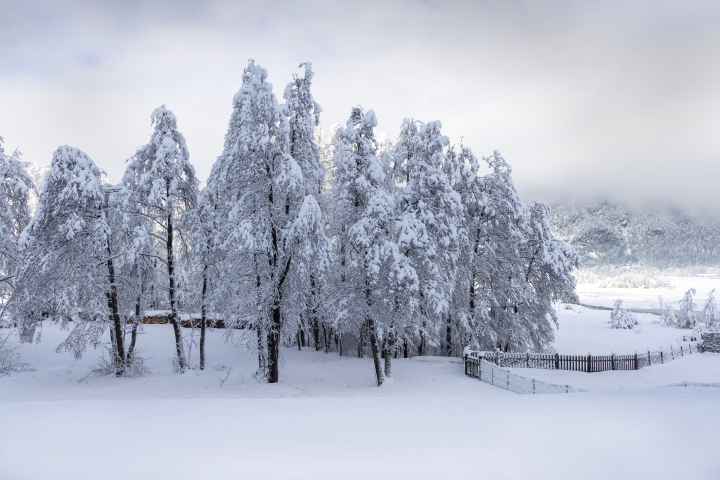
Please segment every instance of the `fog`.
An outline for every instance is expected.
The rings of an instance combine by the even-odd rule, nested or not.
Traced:
[[[56,146],[69,144],[85,150],[108,174],[110,181],[120,181],[126,159],[149,138],[151,110],[163,103],[176,113],[199,177],[204,181],[221,150],[235,92],[240,88],[242,71],[251,57],[268,70],[278,100],[301,62],[312,61],[315,72],[314,95],[323,108],[322,123],[327,132],[335,122],[344,123],[353,104],[376,110],[380,129],[394,139],[405,116],[425,121],[440,119],[451,141],[463,140],[479,157],[499,150],[512,166],[517,188],[525,201],[606,198],[636,206],[675,205],[696,213],[715,213],[720,197],[720,134],[720,5],[715,2],[524,2],[520,1],[474,2],[284,2],[45,2],[4,0],[0,13],[0,132],[7,150],[20,149],[28,162],[48,163]]]

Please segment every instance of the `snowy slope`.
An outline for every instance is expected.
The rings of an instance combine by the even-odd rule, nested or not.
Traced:
[[[587,389],[585,393],[561,395],[516,395],[464,376],[462,364],[440,358],[397,360],[393,363],[394,380],[375,388],[371,360],[283,347],[280,384],[260,384],[251,377],[258,359],[224,339],[221,329],[208,334],[208,369],[173,376],[171,361],[174,345],[170,325],[148,325],[139,341],[153,374],[142,378],[86,377],[101,352],[90,350],[81,361],[53,351],[65,333],[46,326],[41,344],[21,346],[23,358],[38,370],[0,378],[0,479],[161,479],[262,479],[471,478],[596,479],[619,478],[720,478],[713,432],[720,428],[720,387],[661,387],[678,381],[719,382],[720,355],[700,355],[636,372],[586,373],[533,371],[531,375],[568,374],[567,381]],[[610,352],[667,344],[683,332],[653,324],[652,316],[641,316],[640,332],[609,329],[609,312],[561,309],[556,348],[564,353]],[[119,467],[111,466],[119,450],[123,458]],[[196,365],[195,348],[190,363]]]

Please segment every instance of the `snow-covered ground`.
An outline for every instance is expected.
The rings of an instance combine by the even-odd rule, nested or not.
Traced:
[[[664,288],[623,288],[602,286],[605,282],[601,280],[591,283],[579,283],[576,290],[582,304],[612,308],[615,299],[622,299],[625,308],[648,309],[659,309],[659,296],[663,297],[663,302],[669,304],[676,303],[684,296],[685,292],[693,288],[696,289],[695,301],[700,309],[707,298],[709,292],[716,288],[720,292],[720,279],[713,275],[701,276],[690,276],[668,275],[662,274],[662,281],[668,285]]]
[[[41,344],[21,346],[22,358],[38,370],[0,378],[0,479],[209,479],[262,478],[325,479],[407,478],[418,479],[463,478],[604,479],[611,478],[720,479],[720,462],[717,458],[717,433],[720,429],[720,355],[700,354],[637,371],[592,373],[515,369],[515,373],[586,389],[585,393],[558,395],[516,395],[464,376],[462,363],[442,358],[398,359],[393,364],[394,380],[375,388],[371,360],[286,348],[282,349],[281,383],[271,386],[252,379],[257,359],[224,339],[222,329],[209,333],[207,370],[172,375],[173,336],[170,325],[148,325],[138,341],[152,373],[139,379],[86,376],[101,354],[91,348],[81,360],[53,352],[65,334],[54,327],[45,327]],[[676,343],[686,331],[663,327],[653,315],[638,315],[640,326],[634,330],[612,330],[608,324],[609,312],[573,306],[574,311],[559,307],[560,326],[555,345],[558,352],[572,354],[632,353]],[[670,386],[685,381],[712,386]]]

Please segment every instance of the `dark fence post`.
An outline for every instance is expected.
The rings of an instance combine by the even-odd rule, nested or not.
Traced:
[[[467,353],[464,357],[465,367],[465,374],[467,377],[468,373],[468,356]]]
[[[661,349],[660,352],[661,364],[664,364],[663,352]]]
[[[559,355],[560,354],[556,353],[555,358],[555,369],[558,370],[560,369],[560,364]]]
[[[613,371],[616,370],[615,361],[615,356],[614,351],[611,355],[611,368]]]
[[[651,354],[649,349],[648,352],[648,366],[651,366]]]
[[[637,370],[639,369],[638,364],[638,356],[637,352],[635,352],[634,359],[634,364],[635,370]]]
[[[591,372],[591,355],[589,354],[587,358],[587,372]]]

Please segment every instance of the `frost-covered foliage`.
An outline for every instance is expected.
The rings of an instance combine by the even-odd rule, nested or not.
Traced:
[[[708,295],[702,311],[702,322],[710,329],[715,331],[720,329],[720,309],[715,298],[716,289],[713,289]]]
[[[32,341],[45,317],[73,329],[61,347],[80,355],[88,344],[98,346],[104,332],[110,330],[110,361],[98,369],[132,376],[143,369],[134,347],[145,309],[168,309],[176,340],[175,365],[180,372],[188,366],[179,316],[200,312],[200,369],[205,367],[205,328],[223,323],[228,337],[258,353],[258,378],[278,382],[281,343],[303,346],[312,338],[316,349],[343,351],[343,341],[357,342],[357,355],[364,356],[368,339],[378,385],[392,375],[392,357],[431,354],[460,355],[464,346],[518,352],[545,351],[553,338],[554,302],[576,302],[573,272],[579,264],[575,250],[552,234],[547,204],[524,205],[515,188],[510,166],[499,153],[478,160],[462,142],[453,146],[441,130],[441,122],[405,119],[396,143],[377,133],[375,112],[354,107],[345,126],[334,126],[326,143],[319,128],[320,107],[311,93],[313,73],[310,63],[285,86],[283,106],[277,101],[265,70],[251,60],[243,73],[241,87],[235,96],[223,148],[201,194],[175,115],[163,106],[153,111],[151,140],[131,157],[120,186],[106,186],[101,172],[82,151],[64,146],[56,151],[32,221],[20,235],[27,213],[27,193],[33,183],[26,174],[6,175],[6,218],[2,227],[20,244],[17,300],[14,309],[23,341]],[[2,156],[4,164],[21,165],[16,157]],[[0,265],[0,272],[9,277],[11,266]]]
[[[21,362],[17,346],[8,342],[12,335],[12,332],[4,332],[0,331],[0,358],[0,377],[15,372],[33,371],[34,369],[29,364]]]
[[[3,148],[3,140],[0,136],[0,296],[0,307],[4,308],[12,292],[13,276],[17,265],[18,255],[18,242],[21,233],[30,220],[29,200],[35,184],[26,169],[27,165],[20,160],[21,155],[17,150],[10,155],[6,154]],[[5,315],[0,315],[0,327],[5,320]]]
[[[638,325],[638,322],[635,316],[630,313],[623,307],[621,299],[616,299],[610,319],[611,327],[615,329],[631,329]]]
[[[667,304],[663,302],[662,296],[659,297],[660,314],[662,321],[664,325],[672,327],[676,327],[678,322],[675,314],[672,308]]]
[[[465,218],[462,224],[466,230],[469,243],[458,266],[458,281],[454,294],[454,307],[458,333],[483,349],[500,348],[507,351],[543,351],[553,339],[553,324],[556,320],[553,302],[559,301],[576,302],[572,272],[578,265],[578,257],[573,249],[552,235],[548,222],[549,206],[540,202],[528,208],[517,195],[511,175],[511,168],[499,153],[483,159],[482,165],[469,149],[460,144],[452,147],[448,154],[448,165],[446,169],[462,199]],[[483,163],[490,173],[480,174]]]
[[[70,335],[57,349],[73,352],[79,358],[89,345],[97,347],[105,330],[110,327],[113,339],[116,374],[123,375],[125,357],[121,322],[118,307],[111,228],[108,219],[104,175],[87,155],[77,148],[63,146],[56,149],[34,217],[20,236],[20,258],[13,304],[14,318],[20,323],[20,339],[28,343],[38,338],[42,320],[47,319],[70,330]]]
[[[188,251],[188,246],[184,241],[183,232],[178,229],[186,212],[192,211],[196,204],[198,183],[193,166],[189,163],[189,155],[184,136],[177,129],[177,120],[174,114],[163,105],[152,112],[151,119],[154,130],[148,144],[140,148],[129,161],[123,178],[122,189],[115,197],[125,215],[123,224],[125,232],[130,236],[128,261],[136,276],[136,311],[140,311],[140,306],[148,277],[152,275],[154,279],[153,291],[168,293],[162,297],[163,303],[171,312],[169,320],[173,327],[176,345],[176,363],[178,371],[184,371],[187,363],[179,322],[178,310],[184,294],[182,287],[186,284],[183,257]],[[161,269],[163,274],[155,275]],[[154,273],[150,268],[159,270]]]
[[[416,272],[419,287],[414,300],[418,307],[417,316],[419,320],[420,352],[424,351],[427,335],[435,336],[437,329],[451,321],[450,305],[456,281],[457,265],[461,250],[466,247],[467,234],[463,221],[463,206],[460,194],[454,190],[448,177],[443,170],[447,162],[446,154],[450,139],[441,134],[441,123],[437,121],[424,123],[406,119],[401,129],[400,139],[393,155],[394,169],[406,178],[398,193],[398,249],[405,253]]]
[[[312,73],[308,66],[305,77],[287,90],[290,103],[288,110],[284,110],[277,102],[267,78],[267,72],[251,60],[244,72],[242,86],[235,96],[223,152],[213,166],[208,184],[214,187],[216,194],[216,213],[218,225],[215,242],[222,253],[219,282],[213,292],[215,305],[220,306],[230,325],[242,325],[256,331],[261,375],[271,382],[278,381],[279,344],[283,328],[283,320],[299,314],[298,306],[304,304],[305,287],[310,284],[309,277],[314,274],[314,282],[322,283],[321,275],[329,268],[330,242],[325,235],[321,211],[313,193],[320,178],[316,167],[318,160],[314,136],[307,133],[315,111],[319,111],[308,91]],[[299,153],[300,163],[292,156],[293,149]],[[292,124],[285,115],[286,111],[291,114]]]
[[[353,107],[345,129],[335,131],[332,162],[331,219],[335,250],[335,264],[332,288],[335,314],[335,327],[341,331],[359,331],[361,356],[364,336],[369,335],[377,382],[380,386],[391,373],[390,359],[399,338],[416,327],[413,323],[418,317],[415,313],[419,283],[417,272],[405,253],[409,247],[401,247],[408,224],[397,220],[397,207],[391,184],[377,153],[377,143],[374,132],[377,122],[373,109],[366,112],[360,107]],[[381,340],[385,345],[386,368],[381,367]]]
[[[696,326],[697,322],[696,306],[693,298],[696,293],[696,289],[690,289],[685,294],[678,304],[678,311],[677,322],[676,324],[678,328],[693,328]]]

